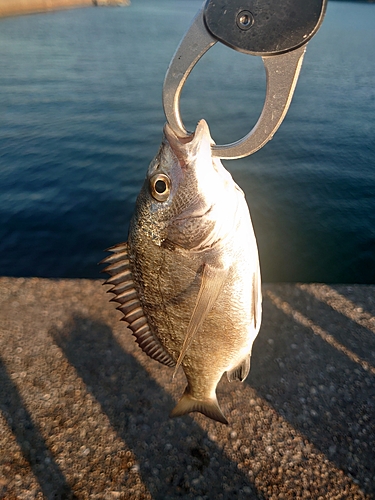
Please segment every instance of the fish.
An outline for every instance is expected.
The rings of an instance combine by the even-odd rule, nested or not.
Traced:
[[[158,152],[150,164],[130,222],[127,241],[108,249],[111,253],[102,261],[107,265],[104,271],[110,276],[106,281],[123,316],[141,349],[150,357],[169,367],[174,367],[174,375],[181,365],[187,381],[186,390],[169,416],[176,417],[192,412],[199,412],[216,421],[229,424],[217,401],[216,388],[225,371],[229,381],[244,381],[249,372],[252,346],[260,328],[262,311],[261,278],[257,244],[247,203],[243,192],[218,158],[212,156],[212,140],[207,122],[203,119],[198,122],[195,132],[186,139],[179,138],[167,123],[164,127],[163,139]]]

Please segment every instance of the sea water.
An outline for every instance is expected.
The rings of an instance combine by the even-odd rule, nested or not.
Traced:
[[[79,9],[0,20],[0,275],[56,277],[98,277],[104,249],[126,239],[129,220],[148,165],[158,149],[165,120],[161,100],[164,75],[178,43],[201,5],[201,0],[134,0],[130,7]],[[297,88],[288,115],[273,139],[261,150],[248,158],[223,162],[246,194],[256,232],[264,281],[306,281],[375,283],[375,4],[330,2],[321,30],[309,43]],[[191,131],[200,117],[208,120],[214,140],[220,144],[235,141],[248,133],[259,117],[265,94],[265,72],[261,58],[238,53],[218,43],[200,61],[187,81],[181,100],[182,118]]]

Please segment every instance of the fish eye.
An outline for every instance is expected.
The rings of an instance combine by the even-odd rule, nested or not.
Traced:
[[[170,178],[164,174],[155,174],[150,180],[150,190],[152,197],[158,201],[162,202],[167,200],[169,196],[170,192],[171,182]]]

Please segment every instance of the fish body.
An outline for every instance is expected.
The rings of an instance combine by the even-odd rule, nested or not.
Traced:
[[[216,399],[216,387],[225,371],[229,380],[244,380],[249,372],[252,345],[259,331],[261,319],[261,284],[257,245],[247,204],[243,193],[219,160],[211,155],[212,141],[206,121],[200,120],[192,140],[188,141],[177,138],[169,126],[165,125],[162,145],[149,167],[145,181],[137,200],[135,212],[131,221],[127,243],[111,248],[113,254],[106,259],[111,277],[106,282],[113,285],[112,291],[138,343],[148,355],[169,366],[182,366],[187,380],[187,389],[170,416],[177,416],[194,411],[198,411],[215,420],[227,423]]]

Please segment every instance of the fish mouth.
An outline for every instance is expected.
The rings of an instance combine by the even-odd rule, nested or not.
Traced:
[[[168,123],[165,124],[164,129],[164,135],[171,147],[174,152],[179,156],[176,152],[186,152],[186,146],[188,146],[188,149],[197,152],[200,148],[203,142],[207,142],[211,145],[215,144],[211,137],[209,127],[205,119],[201,119],[198,123],[195,131],[186,137],[178,137],[171,127]]]
[[[193,141],[195,134],[195,132],[191,133],[186,137],[178,137],[171,127],[167,122],[164,126],[164,127],[163,131],[166,138],[170,144],[171,146],[176,143],[185,145],[188,144]]]

